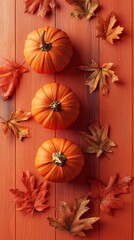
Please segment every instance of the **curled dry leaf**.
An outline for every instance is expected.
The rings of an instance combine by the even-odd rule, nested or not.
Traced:
[[[15,90],[19,83],[19,81],[23,73],[28,72],[28,69],[23,66],[23,64],[21,65],[15,62],[11,61],[7,60],[9,59],[4,59],[4,66],[1,66],[0,69],[0,78],[3,78],[2,82],[0,84],[0,89],[2,89],[2,98],[5,100],[7,100],[10,96],[11,98]]]
[[[119,80],[118,76],[116,75],[115,74],[113,70],[111,70],[111,68],[113,65],[113,63],[105,63],[101,66],[99,66],[93,59],[92,62],[85,65],[80,66],[79,68],[84,71],[91,72],[90,76],[87,79],[85,83],[85,85],[89,86],[90,88],[90,94],[94,92],[99,84],[100,91],[101,91],[103,95],[108,96],[109,90],[109,86],[107,78],[108,79],[109,77],[112,81],[112,83]]]
[[[71,16],[74,17],[79,18],[77,19],[81,19],[85,17],[88,21],[92,16],[95,16],[95,13],[94,13],[96,9],[97,9],[99,5],[98,0],[77,0],[79,1],[73,0],[66,0],[66,2],[76,7],[76,8],[72,13],[71,11]]]
[[[114,27],[117,20],[115,16],[114,12],[111,12],[109,16],[108,16],[105,21],[102,17],[98,17],[98,26],[96,27],[98,31],[98,33],[97,37],[103,39],[104,39],[110,43],[110,44],[114,44],[114,40],[117,39],[119,39],[119,36],[117,35],[121,34],[124,28],[120,26],[118,26]]]
[[[76,199],[74,202],[72,211],[70,208],[67,204],[66,202],[62,201],[61,200],[60,205],[57,210],[57,218],[48,217],[49,223],[52,226],[61,230],[68,232],[73,235],[84,236],[85,236],[84,230],[91,229],[93,228],[92,224],[99,220],[99,217],[84,218],[82,219],[81,217],[84,213],[88,211],[90,209],[86,206],[89,202],[89,201],[86,196],[85,198]]]
[[[29,128],[21,124],[20,122],[22,122],[30,119],[31,115],[31,112],[24,112],[23,110],[19,109],[18,111],[14,112],[12,112],[10,118],[8,120],[4,120],[1,116],[0,118],[2,119],[2,122],[1,122],[3,126],[3,135],[5,138],[9,136],[12,131],[16,136],[18,138],[21,140],[24,138],[25,138],[30,136],[29,129]]]
[[[44,17],[45,16],[51,11],[51,8],[54,8],[56,5],[56,0],[26,0],[24,1],[25,5],[25,12],[27,12],[33,14],[37,11],[38,11],[38,16]]]
[[[124,203],[119,196],[121,194],[125,194],[129,192],[129,184],[131,183],[132,177],[133,176],[126,176],[122,178],[119,177],[119,174],[116,173],[114,176],[110,177],[108,184],[106,186],[104,183],[97,179],[95,180],[90,180],[90,184],[89,193],[88,191],[89,196],[96,200],[100,205],[100,209],[107,214],[111,215],[113,209],[118,209],[123,207],[124,205]]]
[[[84,138],[88,145],[85,149],[85,152],[88,153],[96,153],[96,156],[99,157],[103,153],[109,152],[108,153],[112,152],[111,148],[115,146],[115,144],[108,136],[108,126],[105,126],[100,128],[98,124],[92,124],[88,127],[87,128],[89,132],[87,133],[85,132],[81,132],[82,137]]]
[[[48,199],[47,194],[48,196],[48,182],[43,182],[38,185],[35,176],[28,171],[24,171],[23,173],[22,182],[26,189],[26,191],[21,191],[17,189],[10,189],[11,192],[15,197],[14,201],[17,206],[17,210],[23,211],[24,213],[28,214],[32,214],[36,211],[40,212],[44,210],[49,207],[47,203]]]

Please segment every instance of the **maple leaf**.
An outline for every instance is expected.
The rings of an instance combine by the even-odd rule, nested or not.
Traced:
[[[48,199],[47,197],[48,193],[48,182],[43,182],[38,185],[35,176],[28,171],[24,171],[23,173],[22,182],[24,185],[26,189],[26,191],[21,191],[17,189],[10,189],[10,191],[15,197],[14,201],[17,206],[17,210],[23,211],[24,213],[28,214],[32,214],[36,211],[40,212],[44,210],[49,207],[47,203]]]
[[[97,8],[98,8],[99,4],[98,5],[98,0],[66,0],[66,2],[72,5],[76,6],[76,8],[71,14],[72,17],[75,17],[81,19],[84,17],[86,17],[87,21],[88,20],[93,16],[95,16],[95,13],[94,13]]]
[[[23,73],[28,72],[28,69],[24,67],[24,66],[12,61],[7,60],[9,59],[5,59],[4,58],[5,62],[4,66],[1,66],[0,69],[0,78],[4,78],[0,84],[0,88],[1,88],[3,92],[2,93],[2,97],[5,101],[6,100],[13,95],[14,92],[19,83],[19,81]]]
[[[85,83],[85,85],[89,86],[90,88],[90,94],[92,94],[96,89],[99,83],[99,85],[100,91],[104,94],[102,95],[108,96],[109,91],[109,87],[108,80],[106,79],[110,78],[112,81],[112,83],[119,80],[118,76],[116,75],[115,75],[114,71],[111,70],[111,68],[113,65],[113,63],[105,63],[101,66],[99,66],[93,59],[92,62],[85,65],[83,65],[79,66],[80,69],[84,71],[87,71],[92,72],[88,78],[87,79]]]
[[[117,172],[114,176],[110,177],[109,181],[107,186],[99,180],[98,179],[94,180],[90,180],[90,189],[88,193],[90,197],[94,198],[100,205],[100,209],[107,214],[111,215],[113,209],[118,209],[123,207],[124,206],[124,202],[119,197],[120,194],[125,194],[129,192],[129,185],[133,177],[131,176],[126,176],[122,178],[119,178],[119,174]]]
[[[119,36],[117,35],[121,34],[124,28],[120,26],[114,27],[115,24],[117,20],[115,16],[114,12],[111,12],[109,16],[108,16],[105,21],[103,18],[99,17],[98,20],[98,24],[100,24],[96,27],[98,31],[98,35],[96,37],[103,39],[104,39],[110,43],[110,44],[114,44],[114,41],[112,40],[119,39]]]
[[[85,150],[86,153],[96,153],[96,156],[99,157],[100,157],[101,154],[107,152],[109,153],[112,152],[111,147],[114,147],[115,145],[115,144],[108,136],[108,126],[102,127],[100,128],[98,124],[92,124],[88,127],[87,128],[89,132],[87,133],[82,131],[81,134],[88,144],[89,145]]]
[[[25,0],[25,12],[31,13],[34,14],[38,9],[38,16],[39,16],[43,17],[47,15],[47,13],[51,11],[51,8],[54,8],[56,5],[56,0]]]
[[[31,112],[24,112],[23,110],[19,109],[18,111],[14,112],[12,112],[10,117],[9,120],[5,120],[1,117],[0,117],[2,120],[2,122],[1,122],[3,126],[3,135],[5,138],[9,136],[12,131],[16,136],[18,138],[21,140],[24,138],[29,137],[30,133],[29,132],[29,128],[21,124],[20,123],[20,122],[28,120],[31,116]]]
[[[58,214],[58,217],[55,219],[51,217],[48,217],[49,223],[52,226],[61,230],[68,232],[73,235],[84,236],[86,236],[83,230],[91,229],[93,228],[92,224],[99,220],[99,217],[94,217],[81,219],[81,217],[84,213],[88,211],[90,209],[86,206],[89,202],[89,201],[86,196],[85,198],[76,199],[74,202],[72,211],[70,208],[66,203],[67,202],[62,201],[61,200],[60,205],[57,210]]]

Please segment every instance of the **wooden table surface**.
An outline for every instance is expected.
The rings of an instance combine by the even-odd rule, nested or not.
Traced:
[[[92,18],[91,22],[85,19],[79,20],[71,17],[70,14],[73,8],[63,0],[57,0],[57,7],[53,10],[51,15],[43,19],[35,14],[33,15],[24,13],[24,0],[7,0],[1,1],[0,8],[0,32],[1,36],[0,51],[0,63],[4,57],[22,64],[24,61],[23,50],[26,37],[32,30],[45,26],[50,26],[60,28],[68,34],[73,44],[74,53],[70,63],[63,71],[57,74],[46,75],[34,72],[25,64],[29,69],[28,73],[24,74],[14,96],[10,100],[4,101],[0,98],[0,115],[8,120],[11,112],[21,108],[26,111],[31,111],[31,102],[36,91],[46,83],[55,82],[61,83],[70,87],[77,95],[80,101],[81,109],[79,117],[75,123],[68,128],[64,130],[53,131],[48,129],[44,129],[33,119],[25,123],[30,127],[31,137],[22,142],[13,135],[4,140],[2,130],[0,132],[0,174],[1,178],[0,195],[0,240],[61,240],[82,239],[82,237],[74,237],[68,234],[55,229],[49,226],[47,216],[55,216],[55,207],[59,205],[59,201],[63,200],[70,204],[77,198],[87,191],[89,186],[88,181],[89,177],[100,177],[101,180],[107,183],[110,176],[118,172],[122,177],[129,174],[133,174],[133,154],[134,156],[133,139],[134,134],[133,125],[134,117],[133,104],[134,100],[133,69],[133,1],[118,0],[100,0],[101,9],[96,12],[106,18],[109,13],[113,10],[116,14],[119,24],[124,27],[124,32],[119,41],[116,41],[115,45],[111,45],[105,41],[96,38],[97,32],[96,28],[97,22],[97,18]],[[90,122],[99,122],[101,126],[108,124],[110,127],[110,138],[116,142],[117,147],[114,149],[112,154],[108,154],[109,160],[105,157],[98,159],[93,155],[89,154],[86,158],[86,163],[82,172],[76,179],[69,183],[51,183],[49,201],[52,207],[42,213],[36,214],[32,217],[26,216],[21,212],[16,210],[13,201],[13,197],[9,191],[10,188],[16,188],[23,189],[21,179],[22,175],[22,171],[28,170],[35,174],[40,180],[44,180],[38,174],[34,166],[34,160],[38,147],[46,140],[55,137],[64,137],[71,140],[80,145],[81,141],[79,131],[83,130],[88,126]],[[97,206],[89,211],[89,216],[100,216],[100,222],[94,225],[94,230],[88,231],[85,239],[96,240],[130,240],[134,239],[133,230],[133,219],[134,215],[133,206],[133,190],[131,186],[131,193],[121,196],[126,203],[123,209],[114,211],[114,216],[109,216],[104,213],[100,212]],[[116,84],[110,84],[110,94],[108,98],[101,95],[98,89],[90,96],[88,87],[83,86],[87,75],[78,69],[79,65],[89,62],[92,58],[102,64],[105,62],[113,62],[115,71],[119,77],[120,82]]]

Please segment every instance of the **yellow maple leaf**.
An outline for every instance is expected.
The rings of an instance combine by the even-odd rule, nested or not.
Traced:
[[[8,137],[11,132],[12,131],[16,136],[18,138],[21,140],[24,138],[29,137],[30,133],[29,132],[29,128],[19,123],[27,120],[31,117],[31,112],[25,112],[20,109],[18,111],[14,112],[12,112],[10,118],[7,120],[6,120],[1,117],[0,118],[2,119],[3,129],[3,135],[4,137]]]
[[[121,34],[124,28],[120,26],[114,27],[115,24],[117,20],[115,16],[114,12],[111,12],[109,16],[108,16],[105,21],[103,18],[99,17],[98,20],[98,26],[96,27],[98,31],[98,35],[96,37],[103,39],[104,39],[110,43],[110,44],[114,44],[113,40],[118,39],[119,39],[119,36],[117,35]]]
[[[71,16],[74,17],[79,18],[77,19],[81,19],[85,17],[88,21],[92,16],[95,16],[95,13],[94,13],[96,9],[97,9],[99,5],[98,0],[76,0],[78,1],[74,0],[66,0],[66,2],[68,2],[70,4],[75,6],[76,7],[75,11],[74,9],[72,13],[71,11]]]
[[[111,68],[113,65],[113,63],[105,63],[101,66],[99,66],[93,59],[92,62],[85,65],[81,65],[79,68],[84,71],[87,71],[92,72],[88,78],[87,79],[85,83],[85,85],[89,86],[90,88],[90,94],[94,92],[97,87],[98,83],[99,85],[100,90],[103,94],[103,95],[107,96],[109,92],[109,85],[107,79],[108,78],[109,78],[113,81],[112,82],[118,81],[119,79],[117,75],[115,75],[114,71],[111,70]]]
[[[55,219],[51,217],[48,217],[49,223],[52,226],[59,229],[70,233],[71,235],[86,236],[83,230],[91,229],[94,227],[91,225],[100,219],[99,217],[81,218],[82,215],[90,209],[87,206],[90,200],[87,199],[87,197],[82,197],[84,198],[76,199],[74,202],[72,211],[70,208],[66,203],[67,202],[62,201],[61,200],[60,205],[57,210],[58,214],[57,218]]]
[[[101,127],[97,124],[92,124],[88,127],[87,128],[89,132],[88,133],[84,132],[81,132],[81,134],[87,143],[89,145],[85,148],[85,152],[88,153],[96,153],[96,156],[99,157],[102,153],[107,152],[109,153],[112,152],[111,148],[115,146],[115,144],[108,136],[108,126],[106,125],[105,127]]]

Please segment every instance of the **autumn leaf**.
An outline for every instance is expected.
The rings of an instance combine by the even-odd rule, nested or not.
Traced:
[[[108,126],[102,127],[100,128],[98,124],[91,124],[88,128],[87,126],[88,131],[87,133],[85,132],[81,132],[82,137],[84,138],[88,145],[85,149],[84,151],[87,153],[96,153],[96,156],[99,157],[103,153],[108,153],[112,152],[112,150],[111,148],[115,146],[115,144],[108,136]]]
[[[84,236],[86,236],[84,232],[84,230],[91,229],[93,228],[92,224],[99,220],[99,217],[84,218],[82,219],[81,217],[84,213],[88,211],[90,209],[86,206],[89,202],[89,201],[86,196],[83,198],[77,199],[75,200],[73,205],[73,209],[70,209],[66,202],[62,201],[61,200],[60,205],[57,210],[58,215],[57,218],[48,217],[49,223],[52,226],[61,230],[68,232],[73,235]]]
[[[99,5],[98,0],[66,0],[66,2],[76,7],[76,8],[71,14],[72,17],[77,17],[75,18],[81,19],[85,17],[88,21],[92,16],[95,16],[95,13],[94,13],[96,9],[97,9]]]
[[[12,112],[10,118],[8,120],[4,120],[1,116],[0,118],[2,119],[2,122],[1,122],[3,126],[3,135],[5,138],[9,136],[12,131],[16,136],[18,138],[21,140],[24,138],[29,137],[30,133],[29,132],[29,128],[19,123],[30,119],[31,115],[31,112],[24,112],[23,110],[19,109],[18,111],[14,112]]]
[[[84,71],[91,72],[90,76],[86,79],[85,85],[89,86],[90,90],[90,94],[92,94],[96,89],[99,83],[100,92],[101,91],[103,95],[108,96],[109,90],[108,78],[110,78],[112,80],[112,84],[113,83],[119,80],[118,76],[116,75],[115,74],[113,70],[111,70],[111,68],[113,65],[113,63],[105,63],[101,66],[99,66],[93,59],[92,62],[85,65],[81,65],[79,68]]]
[[[14,201],[17,206],[17,210],[23,211],[24,213],[28,214],[32,214],[36,211],[40,212],[44,210],[49,207],[47,203],[48,199],[47,194],[48,196],[48,182],[43,182],[38,185],[37,182],[37,180],[33,174],[32,174],[28,171],[24,171],[23,173],[22,182],[26,189],[26,191],[21,191],[17,189],[10,189],[10,191],[15,197]]]
[[[105,21],[103,18],[99,17],[98,20],[98,26],[96,27],[98,31],[98,33],[97,37],[103,39],[104,39],[110,43],[110,44],[114,44],[114,40],[117,39],[119,39],[119,36],[117,35],[121,34],[124,28],[120,26],[118,26],[114,27],[117,20],[115,16],[114,12],[111,12],[109,16],[108,16]]]
[[[107,214],[111,215],[113,209],[118,209],[123,207],[124,205],[124,203],[119,196],[119,195],[128,193],[129,191],[129,185],[133,177],[129,175],[122,178],[119,178],[119,174],[116,173],[114,176],[110,177],[107,187],[104,183],[97,179],[95,180],[90,180],[90,188],[88,193],[90,197],[91,197],[96,200],[97,203],[99,203],[100,207],[101,210]]]
[[[45,16],[51,11],[51,8],[54,8],[56,5],[56,0],[26,0],[24,1],[25,5],[25,12],[27,12],[33,14],[37,11],[38,11],[38,16],[44,17]]]
[[[0,78],[3,78],[2,82],[0,84],[0,89],[2,89],[2,97],[5,101],[6,100],[10,97],[12,97],[13,94],[19,83],[19,81],[23,73],[28,72],[28,69],[24,67],[24,66],[12,61],[7,60],[9,59],[4,59],[5,63],[3,67],[2,65],[0,68]]]

